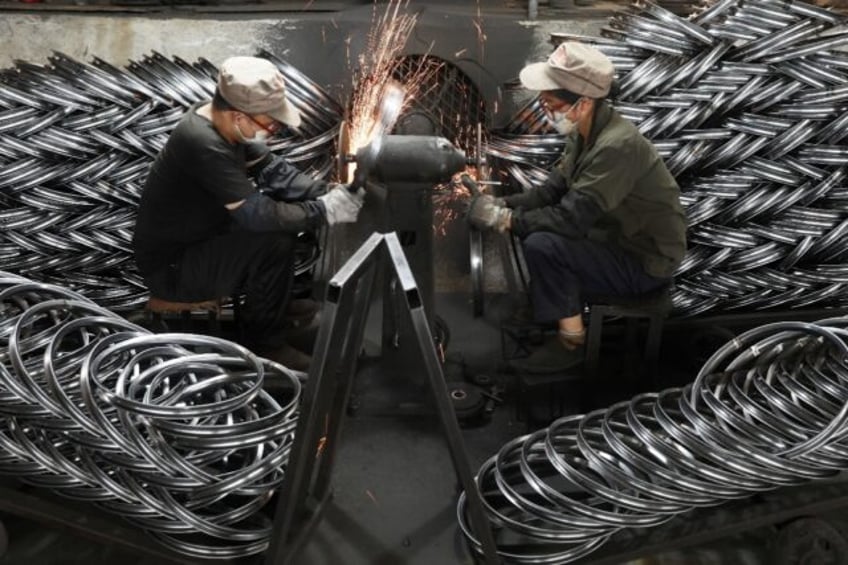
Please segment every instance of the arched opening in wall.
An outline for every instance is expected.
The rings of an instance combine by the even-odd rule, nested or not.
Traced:
[[[413,101],[398,119],[393,133],[412,135],[436,135],[444,137],[456,145],[467,150],[472,149],[476,141],[476,127],[478,123],[486,124],[486,110],[485,103],[478,88],[462,70],[452,63],[431,55],[412,55],[402,57],[392,76],[404,85],[412,81],[416,83]]]
[[[483,154],[478,146],[477,124],[487,125],[486,103],[478,87],[464,71],[452,63],[431,55],[411,55],[400,58],[394,69],[393,78],[406,85],[413,98],[397,121],[393,133],[403,135],[430,135],[443,137],[470,156]],[[468,229],[462,219],[469,195],[465,189],[452,183],[446,183],[432,188],[432,235],[448,244],[439,246],[438,258],[429,257],[436,287],[441,291],[468,291],[468,264],[471,251],[465,244],[469,237]],[[477,252],[473,257],[478,267],[476,279],[482,280],[483,259]],[[476,240],[482,250],[482,240],[478,237]]]

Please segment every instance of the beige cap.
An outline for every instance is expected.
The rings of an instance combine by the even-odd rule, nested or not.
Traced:
[[[251,115],[266,114],[278,121],[293,127],[298,127],[301,122],[299,111],[287,101],[284,77],[272,62],[262,58],[239,56],[226,59],[219,69],[218,82],[218,89],[222,97],[237,110]]]
[[[603,98],[609,93],[614,73],[614,66],[607,56],[592,46],[572,41],[568,41],[560,44],[545,62],[531,64],[524,67],[520,73],[521,83],[528,89],[540,91],[565,89],[575,94],[592,98]]]

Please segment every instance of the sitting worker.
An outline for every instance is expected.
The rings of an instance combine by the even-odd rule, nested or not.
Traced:
[[[667,287],[686,250],[686,218],[679,199],[679,187],[650,141],[606,102],[615,75],[611,61],[594,47],[576,42],[566,42],[559,45],[546,62],[527,65],[519,75],[524,87],[540,92],[540,98],[558,132],[568,135],[564,153],[543,184],[523,193],[500,198],[484,195],[473,198],[468,214],[471,224],[481,229],[509,230],[520,238],[531,279],[530,294],[536,323],[557,322],[558,334],[525,359],[512,362],[516,369],[534,373],[557,372],[580,363],[586,334],[583,321],[584,295],[639,296]]]
[[[221,66],[213,100],[194,104],[181,119],[151,167],[140,201],[133,240],[136,263],[152,295],[170,301],[200,301],[224,296],[245,295],[240,314],[244,344],[258,354],[297,370],[307,370],[311,357],[285,342],[286,313],[294,278],[296,236],[300,231],[315,230],[322,225],[356,221],[363,202],[363,192],[351,193],[346,186],[328,184],[305,175],[268,149],[264,140],[288,127],[295,128],[302,122],[298,111],[287,99],[284,77],[269,60],[251,57],[230,57]]]

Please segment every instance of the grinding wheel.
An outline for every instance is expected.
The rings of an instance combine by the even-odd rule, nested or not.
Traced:
[[[459,382],[447,383],[449,396],[457,418],[462,422],[473,420],[477,418],[481,415],[485,405],[485,398],[478,387],[469,383]]]

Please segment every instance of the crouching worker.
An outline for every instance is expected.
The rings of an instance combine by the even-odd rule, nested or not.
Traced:
[[[668,285],[686,250],[686,219],[679,197],[679,188],[652,144],[607,102],[615,71],[610,60],[596,48],[576,42],[563,42],[545,62],[530,64],[521,71],[520,80],[526,88],[537,91],[552,123],[559,132],[568,136],[564,153],[542,185],[522,193],[498,199],[486,194],[473,199],[467,215],[471,224],[481,229],[510,231],[520,237],[531,280],[530,291],[535,322],[558,324],[558,334],[522,360],[512,362],[517,370],[540,373],[561,371],[582,362],[586,333],[582,317],[585,295],[634,296],[650,293]]]
[[[150,168],[138,210],[133,243],[136,263],[151,293],[166,300],[188,302],[238,294],[245,295],[241,316],[243,342],[256,353],[298,370],[307,370],[311,358],[285,342],[286,314],[294,278],[296,236],[300,232],[315,230],[326,224],[355,222],[363,201],[363,192],[351,193],[347,188],[311,178],[268,150],[264,140],[286,128],[296,128],[302,122],[298,111],[287,99],[284,77],[269,60],[251,57],[231,57],[221,65],[214,99],[191,106],[182,118]]]

